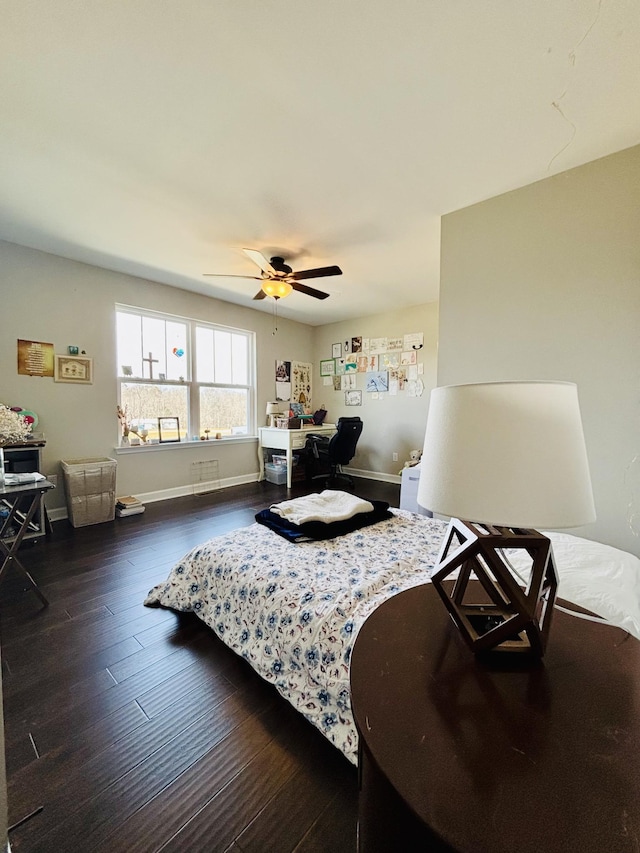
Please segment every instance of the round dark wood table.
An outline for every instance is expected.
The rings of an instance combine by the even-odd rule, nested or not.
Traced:
[[[454,851],[468,853],[636,853],[640,850],[640,642],[621,630],[556,612],[543,661],[524,661],[513,656],[480,660],[468,649],[433,587],[429,583],[395,595],[379,607],[366,621],[356,639],[351,662],[352,705],[360,740],[359,851],[364,852]]]

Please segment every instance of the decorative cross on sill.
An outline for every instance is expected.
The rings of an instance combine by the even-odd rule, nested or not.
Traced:
[[[158,363],[158,359],[154,359],[152,356],[152,352],[149,352],[148,358],[143,358],[142,361],[149,363],[149,371],[150,375],[149,378],[153,380],[153,363]]]

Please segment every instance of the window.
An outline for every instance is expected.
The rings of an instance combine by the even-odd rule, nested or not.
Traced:
[[[132,429],[146,440],[159,439],[157,418],[162,417],[179,418],[180,438],[245,435],[255,432],[254,417],[254,333],[118,305],[116,311],[117,353],[120,406],[126,410]]]

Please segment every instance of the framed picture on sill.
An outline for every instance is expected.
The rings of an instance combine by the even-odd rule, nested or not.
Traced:
[[[180,438],[179,417],[158,417],[159,443],[173,443],[180,442]]]
[[[93,359],[85,356],[55,355],[54,360],[54,382],[80,384],[93,384]]]

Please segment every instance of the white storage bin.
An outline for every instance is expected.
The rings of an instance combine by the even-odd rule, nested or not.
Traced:
[[[265,478],[268,482],[280,485],[287,483],[287,465],[281,465],[268,463],[264,465],[265,474]]]
[[[421,465],[419,464],[412,467],[403,468],[401,475],[400,509],[422,514],[429,517],[434,517],[431,511],[420,506],[417,501],[417,496]]]

